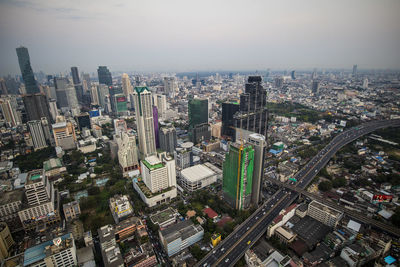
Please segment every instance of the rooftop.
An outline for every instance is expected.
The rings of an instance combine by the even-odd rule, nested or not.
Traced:
[[[180,238],[183,240],[185,240],[191,236],[192,236],[201,231],[203,231],[203,228],[199,225],[194,225],[192,221],[190,220],[186,220],[180,222],[165,229],[161,231],[161,233],[164,237],[165,239],[168,243]]]
[[[213,175],[216,173],[209,168],[201,164],[200,164],[182,170],[181,173],[181,174],[183,177],[191,182],[195,182],[203,179]]]
[[[293,226],[292,231],[298,234],[299,237],[310,247],[316,244],[317,243],[325,236],[331,231],[331,228],[316,220],[312,218],[307,215],[303,218],[296,224]]]
[[[36,246],[32,247],[28,249],[24,252],[24,262],[23,266],[27,266],[34,263],[44,259],[45,258],[55,253],[58,253],[59,251],[70,247],[73,246],[73,237],[71,233],[69,233],[60,237],[59,239],[61,239],[61,243],[58,246],[54,244],[58,238],[40,244]]]
[[[29,172],[28,175],[26,184],[29,184],[38,182],[42,181],[43,175],[43,170],[41,169],[39,170],[34,170]]]
[[[66,122],[64,121],[65,122],[60,122],[53,124],[52,125],[53,130],[55,128],[62,128],[66,127]]]
[[[337,217],[341,215],[342,213],[339,211],[328,206],[316,201],[312,201],[309,205],[309,206],[313,206],[319,209],[327,212]]]
[[[210,208],[207,208],[202,211],[208,216],[208,217],[212,219],[218,216],[218,215],[214,210]]]
[[[62,167],[62,164],[60,159],[56,158],[51,158],[53,159],[50,159],[44,162],[43,165],[44,170],[47,171],[55,168],[59,168]]]
[[[2,193],[0,196],[0,206],[3,205],[9,204],[13,202],[20,201],[22,201],[24,193],[25,192],[21,189],[17,189],[19,190],[15,190],[6,192],[2,192]]]
[[[115,231],[118,232],[133,225],[135,226],[140,225],[142,224],[141,220],[137,217],[130,217],[118,223],[115,228]]]
[[[173,209],[173,208],[169,207],[167,209],[160,211],[150,216],[151,221],[155,224],[162,224],[162,223],[171,219],[175,218],[177,212]]]
[[[151,155],[153,156],[146,157],[145,160],[142,161],[147,168],[151,170],[160,168],[164,166],[160,160],[157,156]]]

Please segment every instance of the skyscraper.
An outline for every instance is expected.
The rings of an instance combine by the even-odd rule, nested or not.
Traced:
[[[78,69],[77,67],[71,67],[71,72],[74,86],[76,94],[77,99],[80,104],[82,104],[84,103],[83,94],[83,87],[80,80],[79,76]]]
[[[167,104],[166,97],[165,95],[155,94],[153,94],[154,107],[155,106],[156,106],[158,111],[159,118],[165,118],[167,108]]]
[[[116,115],[127,115],[128,112],[127,107],[127,99],[125,95],[123,94],[117,94],[112,96],[111,101],[113,113]]]
[[[193,128],[195,125],[204,123],[208,123],[208,99],[202,99],[190,97],[188,103],[188,108],[189,124],[189,128]]]
[[[250,206],[251,201],[254,160],[254,148],[249,144],[231,143],[228,154],[227,153],[223,165],[223,185],[222,187],[224,200],[234,208],[239,210],[246,209]]]
[[[267,94],[266,89],[263,88],[262,83],[261,76],[249,76],[248,81],[245,86],[245,92],[240,95],[240,106],[239,111],[234,115],[235,125],[236,128],[240,128],[267,136],[268,120],[268,111],[266,106],[267,102]]]
[[[106,107],[106,97],[110,95],[108,85],[103,84],[99,84],[98,86],[97,84],[98,99],[98,103],[101,107],[105,109]]]
[[[248,142],[253,146],[254,152],[254,166],[253,171],[252,190],[252,194],[251,201],[254,206],[258,205],[260,201],[260,194],[263,183],[264,167],[265,157],[266,145],[265,136],[258,134],[250,134],[248,140]]]
[[[121,77],[122,89],[125,96],[129,101],[129,97],[133,92],[133,88],[130,81],[129,75],[125,73],[123,73]]]
[[[153,113],[154,129],[155,136],[156,148],[160,148],[159,137],[159,123],[158,108],[155,106],[153,106]]]
[[[49,106],[49,109],[52,120],[48,122],[55,121],[56,121],[56,117],[59,116],[59,112],[58,112],[56,100],[52,99],[51,98],[48,102]]]
[[[353,67],[352,76],[355,77],[357,76],[357,67],[358,67],[356,63],[354,66],[353,64]]]
[[[38,150],[47,147],[47,145],[45,137],[43,130],[41,121],[39,120],[33,120],[35,121],[30,121],[27,123],[28,125],[32,140],[34,148],[34,150]]]
[[[133,94],[134,98],[134,102],[136,117],[136,121],[138,133],[139,145],[139,150],[142,158],[144,158],[155,153],[156,151],[155,137],[154,126],[152,102],[152,96],[150,90],[146,87],[135,87]]]
[[[170,97],[171,98],[175,97],[175,86],[176,88],[175,81],[175,77],[164,77],[164,93]]]
[[[6,83],[4,79],[2,78],[0,78],[0,94],[4,95],[8,95],[8,91]]]
[[[111,73],[106,66],[99,66],[97,70],[98,74],[99,83],[101,84],[105,84],[109,86],[112,86],[112,78]]]
[[[75,88],[70,82],[68,78],[62,77],[55,77],[54,80],[56,90],[57,100],[58,104],[60,108],[79,109],[79,106]]]
[[[139,165],[138,160],[136,141],[136,139],[134,135],[130,133],[126,132],[122,132],[121,134],[116,136],[116,140],[118,145],[118,157],[119,163],[123,173],[125,176],[131,171],[138,168]]]
[[[174,153],[174,151],[177,144],[176,131],[175,127],[171,126],[172,127],[163,127],[161,128],[159,133],[160,147],[162,150],[167,152],[171,154],[172,156]]]
[[[0,99],[0,103],[2,114],[6,122],[12,127],[14,127],[20,124],[21,124],[21,117],[18,111],[17,110],[17,102],[15,97],[6,97]]]
[[[296,79],[295,74],[295,70],[291,71],[291,76],[292,80],[295,80]]]
[[[311,88],[314,95],[318,95],[319,93],[319,81],[317,80],[313,80],[312,83],[312,88]]]
[[[222,135],[230,137],[233,141],[235,139],[235,135],[234,122],[235,122],[234,118],[234,114],[239,111],[240,106],[238,102],[224,102],[226,103],[222,103]]]
[[[25,95],[23,97],[23,102],[25,107],[25,111],[27,116],[27,121],[35,120],[39,120],[43,117],[46,117],[49,122],[53,122],[51,115],[50,116],[49,104],[47,99],[45,95],[41,93],[37,93],[39,94],[35,94]]]
[[[36,81],[34,75],[31,65],[28,50],[26,47],[20,47],[16,48],[19,64],[23,80],[24,80],[27,95],[28,94],[32,94],[39,93],[40,91]]]

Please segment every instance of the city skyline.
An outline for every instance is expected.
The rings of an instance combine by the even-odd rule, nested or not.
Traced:
[[[326,2],[310,1],[300,3],[286,2],[256,2],[248,3],[236,1],[204,2],[198,4],[175,1],[166,3],[159,1],[133,2],[97,2],[95,7],[88,1],[67,3],[44,1],[5,1],[0,1],[1,62],[0,75],[20,74],[15,49],[21,45],[29,48],[32,67],[35,72],[57,73],[64,72],[72,66],[78,66],[80,71],[94,72],[98,66],[106,65],[113,71],[136,71],[141,72],[160,71],[261,70],[270,68],[275,69],[351,68],[354,63],[361,69],[400,69],[400,57],[397,51],[400,41],[399,19],[396,12],[400,7],[399,1],[354,1],[350,3],[343,1]]]

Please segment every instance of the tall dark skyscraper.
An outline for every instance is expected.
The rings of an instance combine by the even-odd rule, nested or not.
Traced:
[[[235,102],[224,102],[226,103],[222,103],[222,135],[227,136],[229,136],[233,141],[235,138],[235,129],[233,128],[235,124],[234,123],[234,114],[239,111],[240,106],[239,103]]]
[[[36,81],[34,77],[34,74],[31,66],[29,54],[27,48],[22,46],[17,48],[16,48],[19,64],[23,80],[24,80],[25,85],[27,94],[32,94],[39,93],[40,91]]]
[[[99,66],[97,70],[98,74],[99,83],[101,84],[105,84],[109,86],[112,86],[112,78],[111,73],[106,66]]]
[[[78,70],[78,68],[76,67],[71,67],[71,72],[74,86],[75,85],[82,83],[80,81]]]
[[[357,76],[357,67],[358,67],[356,63],[354,66],[353,64],[353,67],[352,76],[355,77]]]
[[[39,94],[34,94],[24,95],[23,98],[23,102],[25,107],[25,111],[27,116],[27,121],[37,120],[41,120],[41,118],[45,117],[49,123],[53,121],[50,112],[49,104],[46,95],[45,95],[41,93],[37,93]]]
[[[83,87],[80,80],[79,75],[78,68],[76,67],[71,67],[71,71],[74,87],[76,92],[76,96],[79,103],[81,104],[84,102],[83,99]]]
[[[266,89],[263,88],[261,76],[249,76],[248,81],[245,86],[245,92],[240,95],[240,106],[239,111],[234,116],[235,123],[235,127],[243,129],[264,135],[265,137],[267,136],[268,120],[268,111],[266,106],[267,102],[267,94]]]
[[[291,76],[292,80],[295,80],[296,79],[295,74],[295,70],[291,71]]]
[[[190,96],[188,103],[188,111],[189,123],[189,127],[192,128],[196,125],[204,123],[208,123],[208,99],[199,99],[191,97]]]

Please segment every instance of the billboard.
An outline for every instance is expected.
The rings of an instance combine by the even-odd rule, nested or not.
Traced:
[[[99,110],[93,110],[89,111],[90,118],[91,117],[96,117],[100,116]]]
[[[393,198],[393,196],[391,195],[380,194],[376,194],[374,195],[373,196],[373,201],[380,202],[391,202]]]

